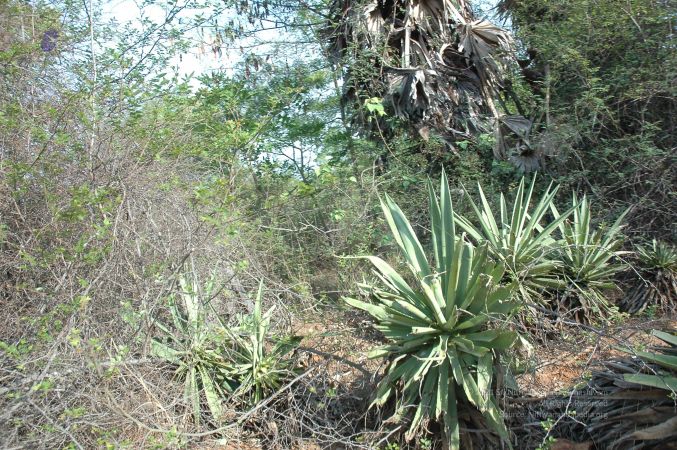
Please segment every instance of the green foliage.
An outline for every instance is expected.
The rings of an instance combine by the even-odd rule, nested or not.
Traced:
[[[622,12],[615,0],[588,2],[522,0],[514,3],[513,22],[531,59],[529,68],[544,74],[541,80],[513,79],[514,96],[502,89],[499,113],[527,106],[534,146],[548,150],[543,167],[563,187],[584,194],[608,215],[592,218],[582,203],[553,233],[547,218],[556,188],[549,188],[538,204],[539,186],[521,184],[515,205],[497,195],[520,180],[512,164],[493,160],[494,135],[476,126],[486,104],[468,111],[439,91],[441,75],[425,74],[429,95],[414,88],[415,100],[434,103],[432,110],[460,112],[468,126],[445,128],[450,137],[421,126],[413,130],[390,107],[388,71],[378,72],[385,58],[398,62],[399,52],[381,35],[369,50],[358,42],[337,72],[313,39],[324,39],[328,2],[203,2],[189,5],[163,0],[141,3],[139,23],[114,23],[102,2],[31,2],[7,0],[0,7],[0,293],[9,313],[0,338],[0,355],[12,367],[3,383],[16,387],[50,366],[65,377],[76,376],[84,366],[101,370],[103,383],[116,382],[132,356],[141,352],[142,335],[126,333],[145,328],[147,311],[155,311],[151,352],[175,368],[196,424],[223,419],[226,402],[250,406],[276,391],[294,375],[289,355],[300,339],[278,337],[270,330],[274,311],[262,312],[260,291],[253,314],[228,325],[213,311],[214,281],[202,285],[191,275],[178,280],[179,290],[158,310],[166,280],[187,254],[205,250],[199,271],[223,265],[234,286],[253,274],[275,280],[291,313],[329,306],[366,272],[363,260],[334,256],[350,254],[386,255],[397,245],[403,247],[413,274],[400,275],[372,256],[385,286],[362,286],[377,298],[370,306],[391,345],[374,353],[393,357],[379,394],[405,394],[398,398],[401,415],[411,410],[413,431],[432,419],[446,421],[447,435],[456,440],[452,412],[469,406],[484,411],[488,422],[502,433],[490,391],[492,363],[513,336],[492,319],[510,313],[508,294],[515,282],[526,295],[581,291],[569,300],[592,301],[585,295],[611,285],[620,238],[612,229],[594,229],[596,218],[612,223],[622,209],[633,204],[632,231],[648,231],[667,242],[638,247],[641,283],[636,291],[637,304],[655,315],[659,304],[677,305],[676,252],[668,243],[674,240],[674,61],[673,15],[661,0],[627,0]],[[99,385],[61,382],[61,376],[36,381],[32,392],[8,392],[0,407],[11,414],[0,427],[9,447],[120,446],[127,431],[86,429],[84,422],[111,419],[95,408],[84,416],[78,405],[99,404]],[[208,64],[234,63],[234,68],[193,78],[179,76],[188,64],[178,58],[201,39],[217,57],[229,40],[267,22],[268,13],[302,31],[285,35],[285,44],[253,45]],[[455,187],[480,182],[482,203],[457,205],[458,219],[474,246],[454,234],[448,189],[426,210],[425,180],[444,166]],[[167,434],[143,437],[145,444],[161,448],[186,445],[186,424],[166,423]],[[373,80],[352,102],[356,116],[341,114],[342,96]],[[428,245],[434,251],[435,265],[418,261]],[[47,33],[57,36],[53,51],[40,48]],[[379,214],[378,191],[390,193],[384,200],[387,221]],[[41,414],[19,397],[32,394]],[[507,297],[482,307],[481,298]],[[239,31],[241,16],[254,22]],[[411,78],[393,65],[396,78]],[[287,44],[300,36],[302,45]],[[341,393],[329,388],[327,398]],[[444,114],[425,119],[450,119]],[[67,424],[47,423],[52,417]]]
[[[641,265],[641,269],[650,270],[662,269],[677,273],[677,249],[665,242],[653,239],[650,246],[641,245],[637,246],[636,253]]]
[[[261,305],[264,284],[260,283],[253,314],[246,322],[235,328],[227,325],[215,314],[210,314],[213,308],[210,302],[214,299],[214,281],[210,280],[202,289],[195,278],[190,282],[183,275],[179,280],[181,291],[180,296],[172,295],[169,299],[169,310],[173,323],[173,328],[155,319],[154,324],[163,332],[162,339],[152,339],[152,354],[176,366],[176,374],[184,380],[184,400],[192,407],[195,421],[199,424],[202,414],[201,406],[203,395],[213,419],[220,422],[224,413],[224,396],[231,394],[253,404],[261,400],[276,389],[292,372],[291,363],[286,357],[300,342],[299,338],[278,339],[272,349],[268,350],[266,344],[271,337],[269,328],[270,318],[274,308],[262,315]]]
[[[613,276],[618,272],[623,269],[623,265],[611,260],[629,252],[619,251],[622,245],[622,238],[620,234],[623,221],[629,210],[622,213],[617,219],[612,226],[607,229],[600,227],[593,229],[591,225],[591,206],[585,195],[580,202],[575,194],[572,201],[573,209],[572,220],[566,220],[559,223],[559,230],[561,234],[561,240],[559,244],[560,256],[567,279],[575,284],[583,284],[587,287],[594,288],[608,288],[613,286]],[[551,205],[553,214],[556,219],[561,216],[555,206]]]
[[[296,349],[302,337],[292,336],[277,340],[271,348],[266,345],[270,337],[270,319],[276,307],[272,307],[262,314],[261,305],[263,286],[261,281],[256,299],[253,313],[250,318],[245,318],[237,329],[227,329],[229,340],[227,354],[230,367],[228,373],[229,378],[237,380],[238,384],[235,393],[239,394],[251,404],[257,403],[281,387],[282,383],[293,373],[292,360],[288,359],[288,355]]]
[[[451,448],[459,448],[460,407],[469,404],[480,411],[491,428],[507,441],[508,437],[500,412],[492,396],[494,353],[510,348],[517,336],[493,321],[495,328],[488,328],[488,323],[512,311],[516,305],[511,299],[513,286],[499,286],[504,270],[503,265],[490,261],[485,247],[476,248],[455,233],[454,218],[448,182],[442,175],[439,200],[430,183],[429,188],[429,205],[435,266],[431,266],[411,225],[397,204],[387,194],[382,202],[382,209],[394,237],[416,282],[415,289],[384,260],[375,256],[366,257],[376,268],[375,274],[386,288],[367,285],[360,286],[374,297],[375,304],[351,298],[344,298],[349,305],[367,312],[376,319],[376,327],[390,341],[388,345],[372,350],[369,357],[391,357],[390,362],[376,392],[373,405],[384,405],[393,395],[397,400],[396,416],[407,415],[412,404],[415,410],[406,438],[412,439],[424,420],[441,420],[444,424],[444,433]]]
[[[559,223],[561,239],[558,243],[559,257],[567,284],[567,289],[563,297],[565,304],[559,307],[569,311],[580,308],[586,320],[604,319],[615,312],[606,301],[603,290],[615,287],[614,276],[626,266],[616,259],[627,252],[619,250],[623,244],[621,233],[623,221],[629,210],[624,211],[609,228],[598,227],[594,229],[591,225],[591,207],[586,195],[579,201],[575,193],[572,200],[573,209],[572,220],[566,220]],[[551,205],[553,215],[557,220],[560,216],[556,207]]]
[[[456,214],[453,219],[478,244],[486,242],[492,256],[505,265],[511,279],[517,282],[523,297],[530,298],[547,288],[560,288],[564,282],[556,275],[560,264],[554,253],[556,242],[552,235],[557,228],[573,212],[573,207],[549,223],[543,223],[559,187],[550,185],[545,191],[536,205],[530,210],[536,180],[534,176],[528,190],[525,187],[525,179],[521,178],[512,208],[508,208],[504,194],[500,193],[500,212],[498,217],[493,212],[481,186],[477,184],[482,204],[481,210],[468,195],[479,226],[474,225],[467,217]]]
[[[669,314],[677,310],[677,250],[668,244],[654,239],[650,245],[637,245],[636,252],[639,272],[637,272],[640,276],[626,293],[619,305],[623,310],[633,314],[640,313],[646,308],[648,313],[654,314],[658,310]]]
[[[610,211],[625,209],[629,203],[635,206],[629,219],[634,229],[663,233],[663,239],[675,240],[674,226],[670,204],[674,204],[675,180],[674,149],[675,115],[665,113],[675,109],[674,78],[677,57],[674,51],[675,36],[672,32],[673,8],[670,3],[659,0],[629,0],[621,5],[617,0],[582,1],[538,0],[505,1],[501,3],[528,55],[522,54],[522,63],[528,65],[524,73],[533,89],[519,91],[521,102],[530,105],[529,116],[537,118],[547,117],[541,134],[550,159],[548,167],[558,181],[579,191],[585,189],[594,200]]]
[[[385,116],[386,114],[382,99],[378,97],[374,97],[365,99],[364,104],[365,108],[370,114],[374,114],[375,116],[380,117]]]
[[[200,424],[202,413],[201,403],[203,393],[212,417],[218,421],[222,418],[224,411],[222,399],[227,392],[233,392],[235,386],[229,378],[229,363],[222,352],[227,330],[224,326],[212,326],[208,321],[208,304],[212,299],[213,279],[202,288],[194,278],[191,282],[184,275],[178,279],[181,292],[178,296],[173,294],[169,299],[169,310],[174,328],[164,324],[158,320],[153,321],[163,335],[162,339],[153,338],[151,350],[152,354],[176,366],[176,374],[184,380],[184,400],[192,407],[195,423]]]
[[[535,176],[527,190],[524,177],[520,181],[513,204],[510,209],[503,194],[499,195],[500,213],[497,218],[480,184],[479,191],[482,207],[478,207],[474,201],[469,200],[479,227],[463,216],[456,213],[455,220],[470,236],[477,243],[487,242],[492,257],[506,265],[510,279],[517,282],[523,299],[528,300],[535,298],[547,302],[553,292],[563,292],[558,309],[573,313],[587,320],[605,318],[615,313],[606,300],[601,290],[614,287],[613,276],[624,267],[615,258],[625,253],[619,250],[622,244],[620,236],[621,225],[627,213],[622,213],[610,228],[591,227],[591,207],[586,195],[581,201],[574,194],[571,206],[561,214],[556,207],[554,200],[558,187],[548,186],[535,206],[531,206],[535,183]],[[556,229],[561,234],[558,240],[554,235]],[[551,220],[545,221],[549,212],[553,215]]]
[[[4,353],[12,358],[17,360],[21,360],[24,356],[30,354],[33,349],[33,345],[28,343],[25,339],[21,339],[15,344],[9,344],[3,341],[0,341],[0,348]]]

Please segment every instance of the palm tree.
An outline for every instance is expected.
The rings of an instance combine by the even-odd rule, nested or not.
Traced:
[[[405,120],[426,140],[432,132],[443,140],[452,151],[456,142],[470,139],[479,134],[493,131],[498,136],[494,156],[505,159],[514,148],[518,154],[528,154],[531,122],[523,117],[502,114],[494,103],[508,68],[513,61],[512,40],[509,33],[484,19],[476,19],[466,0],[334,0],[331,9],[334,20],[329,28],[330,54],[336,64],[344,68],[343,106],[352,108],[353,118],[365,130],[378,125],[383,131],[384,121],[365,117],[364,100],[375,97],[382,98],[394,115]],[[524,169],[534,168],[525,164]]]

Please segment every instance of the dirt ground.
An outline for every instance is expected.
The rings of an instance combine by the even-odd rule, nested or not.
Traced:
[[[631,318],[621,324],[600,328],[586,326],[574,327],[568,326],[550,335],[545,342],[532,341],[533,347],[529,355],[524,354],[523,368],[515,375],[520,395],[538,398],[567,389],[583,381],[597,362],[624,355],[620,348],[642,349],[656,345],[661,345],[661,341],[650,335],[652,329],[677,329],[677,321],[668,319]],[[383,360],[369,360],[366,355],[367,351],[384,342],[366,317],[356,313],[340,311],[335,314],[325,315],[325,321],[317,321],[318,315],[314,315],[314,321],[299,321],[293,324],[293,334],[305,336],[300,349],[301,364],[305,367],[317,366],[329,371],[328,376],[334,389],[350,390],[355,399],[367,404],[375,379],[383,368]],[[247,441],[207,447],[231,450],[259,450],[256,443]],[[553,448],[561,450],[577,450],[588,447],[566,441],[560,441]],[[318,450],[326,447],[310,440],[297,446],[296,450]]]
[[[518,385],[523,394],[538,397],[564,390],[584,380],[586,373],[598,362],[626,355],[619,348],[639,349],[663,344],[660,340],[650,334],[652,329],[677,329],[677,321],[668,319],[658,319],[632,318],[621,324],[593,331],[584,326],[577,328],[567,327],[559,336],[555,336],[546,342],[534,345],[534,352],[531,358],[532,366],[522,374],[517,377]]]

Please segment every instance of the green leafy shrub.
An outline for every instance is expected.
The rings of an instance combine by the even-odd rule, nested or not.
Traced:
[[[468,407],[481,413],[489,427],[506,441],[508,434],[492,394],[495,354],[510,347],[518,336],[494,322],[494,329],[488,326],[491,321],[511,312],[517,306],[511,299],[515,285],[499,286],[504,273],[504,266],[489,259],[486,247],[476,248],[455,233],[452,204],[447,179],[443,174],[439,201],[433,189],[429,184],[430,214],[435,265],[429,264],[423,249],[407,218],[388,195],[382,202],[382,209],[395,239],[417,284],[414,288],[385,261],[375,256],[368,256],[385,288],[363,284],[362,288],[371,294],[375,304],[351,298],[344,298],[349,305],[367,312],[376,319],[376,326],[391,343],[370,352],[371,358],[387,356],[391,360],[377,389],[373,405],[382,406],[392,397],[396,398],[396,417],[408,415],[413,404],[415,411],[406,438],[411,440],[424,421],[440,419],[450,448],[459,448],[461,408]]]

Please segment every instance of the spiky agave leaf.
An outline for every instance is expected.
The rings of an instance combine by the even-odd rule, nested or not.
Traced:
[[[429,192],[434,264],[430,263],[411,225],[396,203],[387,194],[382,201],[382,209],[396,241],[417,284],[413,287],[394,269],[379,257],[367,257],[374,265],[376,273],[386,287],[366,286],[375,303],[344,297],[345,302],[372,315],[376,320],[375,326],[391,342],[370,352],[370,357],[390,356],[391,361],[376,391],[372,406],[381,406],[398,392],[396,416],[411,415],[411,423],[405,437],[412,439],[424,421],[435,420],[442,423],[449,448],[460,448],[459,406],[469,404],[480,412],[491,429],[507,442],[508,434],[492,394],[493,368],[495,354],[510,347],[517,337],[515,333],[496,325],[494,320],[516,308],[511,296],[514,286],[499,286],[504,269],[502,264],[490,261],[485,247],[477,248],[456,235],[452,205],[447,179],[442,175],[439,200],[431,185]],[[408,409],[412,404],[415,410],[410,414]]]
[[[485,83],[493,85],[497,84],[502,72],[497,54],[501,49],[506,49],[510,48],[512,40],[508,32],[492,24],[486,20],[482,19],[469,22],[460,23],[457,27],[460,37],[460,41],[459,50],[479,69],[478,73]]]
[[[196,279],[189,281],[185,275],[179,278],[180,295],[172,295],[169,299],[169,311],[173,324],[173,328],[156,319],[155,324],[163,336],[151,339],[151,354],[176,366],[176,374],[184,380],[184,395],[186,403],[191,406],[196,423],[201,422],[203,398],[212,417],[219,422],[224,413],[223,398],[228,394],[235,394],[250,403],[257,403],[279,387],[293,373],[292,364],[287,355],[297,347],[301,339],[294,336],[278,338],[270,334],[270,321],[274,307],[265,312],[261,309],[263,286],[261,281],[257,294],[254,309],[247,323],[237,328],[230,327],[216,315],[208,320],[213,281],[208,282],[202,290]],[[269,339],[275,342],[270,351],[266,346]]]
[[[253,311],[250,317],[246,320],[236,329],[228,329],[227,333],[229,337],[228,356],[231,363],[228,368],[228,378],[238,385],[234,393],[250,404],[258,403],[281,386],[283,382],[293,374],[292,362],[287,355],[296,348],[301,341],[301,337],[291,336],[280,338],[272,336],[270,332],[270,321],[275,308],[274,306],[264,313],[262,309],[263,284],[261,280],[258,290]],[[276,341],[274,345],[269,351],[266,343],[270,340]]]
[[[639,258],[643,269],[662,269],[677,272],[677,248],[674,247],[664,242],[653,239],[651,245],[652,246],[638,246],[637,251],[637,255]]]
[[[646,414],[637,414],[638,422],[627,424],[621,435],[617,437],[608,447],[613,448],[642,448],[653,447],[657,441],[670,441],[674,442],[677,438],[677,416],[674,411],[674,400],[677,395],[677,334],[654,330],[651,334],[668,345],[654,347],[649,351],[641,351],[619,348],[627,353],[640,358],[643,363],[638,373],[623,373],[623,379],[626,383],[625,390],[636,390],[638,385],[654,391],[659,390],[664,393],[663,399],[672,402],[672,414],[659,414],[667,409],[654,406],[650,409],[655,413],[651,417],[647,417],[647,411],[638,411]]]
[[[677,334],[664,332],[659,330],[653,330],[652,335],[666,343],[669,347],[654,347],[652,352],[628,349],[622,350],[640,358],[647,363],[652,363],[661,367],[653,369],[649,368],[650,374],[625,374],[623,378],[627,381],[645,386],[654,387],[666,390],[674,396],[677,391]],[[677,436],[677,427],[674,432]]]
[[[591,224],[591,206],[586,195],[579,201],[574,193],[572,200],[573,213],[570,219],[565,220],[558,225],[561,236],[559,243],[559,249],[564,271],[569,278],[588,285],[603,288],[612,286],[612,277],[624,267],[620,264],[612,264],[613,258],[624,255],[630,252],[618,250],[622,247],[622,224],[629,209],[620,214],[614,223],[608,228],[597,227],[593,228]],[[553,204],[551,208],[555,218],[561,216]]]

